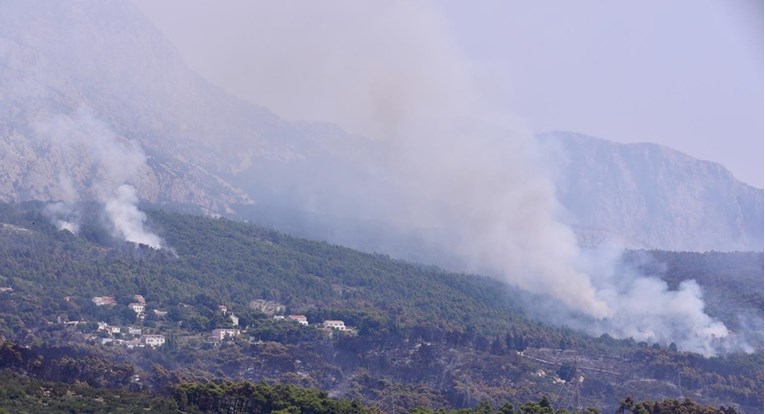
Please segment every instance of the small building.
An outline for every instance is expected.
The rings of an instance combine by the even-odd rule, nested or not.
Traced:
[[[13,293],[13,288],[11,287],[0,287],[0,292],[5,293]]]
[[[132,335],[139,335],[139,337],[142,333],[142,332],[141,328],[133,327],[128,327],[128,333]]]
[[[295,321],[301,324],[301,325],[305,325],[307,326],[309,324],[306,316],[302,315],[289,315],[287,318],[291,320]]]
[[[218,306],[218,308],[222,315],[225,316],[227,313],[227,308],[226,306],[221,304],[221,305]]]
[[[140,342],[146,346],[157,347],[163,345],[165,342],[165,336],[156,334],[149,334],[145,335],[141,335]]]
[[[97,306],[111,305],[115,305],[116,301],[114,297],[108,296],[101,296],[97,297],[93,297],[92,300],[96,305]]]
[[[281,315],[276,315],[272,317],[274,318],[272,319],[279,320],[284,320],[285,318],[285,316]]]
[[[168,311],[165,311],[154,309],[153,312],[156,317],[165,317],[168,313]]]
[[[121,332],[121,328],[119,327],[113,326],[109,326],[108,328],[107,326],[107,331],[113,334],[118,334]]]
[[[239,318],[232,313],[229,316],[229,317],[232,322],[233,326],[238,326],[239,324]]]
[[[135,294],[134,296],[134,300],[139,303],[143,305],[147,304],[146,303],[145,299],[142,295],[138,294]]]
[[[140,339],[134,339],[132,340],[124,341],[123,344],[126,348],[131,349],[133,349],[137,347],[143,347],[145,346],[141,341]]]
[[[241,334],[241,329],[233,329],[221,328],[219,329],[214,329],[211,333],[211,338],[216,341],[221,341],[227,337],[235,337]]]
[[[337,330],[344,331],[347,329],[344,323],[344,321],[340,320],[326,320],[322,323],[322,327],[327,328],[335,329]]]
[[[127,306],[137,314],[138,315],[142,315],[145,310],[145,304],[137,303],[131,303]]]
[[[105,330],[108,328],[108,324],[105,322],[97,322],[97,326],[98,326],[97,330]]]

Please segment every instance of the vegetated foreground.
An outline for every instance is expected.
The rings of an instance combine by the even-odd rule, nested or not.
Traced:
[[[382,414],[386,412],[382,407],[364,405],[355,400],[329,398],[327,393],[288,385],[253,384],[248,382],[202,383],[185,382],[171,388],[168,393],[161,395],[151,392],[96,388],[80,383],[71,384],[41,381],[6,371],[0,372],[0,413],[83,413],[124,413],[139,412],[164,413],[210,413],[214,412],[241,413]],[[730,407],[716,407],[700,405],[687,399],[682,401],[672,400],[638,402],[628,398],[619,402],[618,413],[634,413],[735,414],[736,410]],[[448,409],[435,410],[417,408],[409,411],[414,414],[493,414],[523,413],[527,414],[568,413],[566,409],[555,409],[548,398],[544,397],[538,402],[529,402],[515,405],[506,403],[495,409],[485,400],[472,409]],[[570,412],[597,413],[593,408]]]
[[[222,406],[255,407],[246,398],[222,398],[230,392],[243,394],[256,385],[209,385],[208,381],[246,380],[256,383],[287,384],[324,390],[315,397],[329,401],[328,396],[345,399],[320,412],[364,412],[340,410],[376,410],[388,413],[478,406],[499,408],[511,401],[516,408],[528,402],[558,410],[592,407],[612,412],[624,401],[689,399],[716,406],[733,406],[744,412],[760,412],[763,402],[762,351],[711,358],[679,352],[665,344],[638,343],[608,337],[592,338],[564,328],[550,327],[526,318],[516,299],[527,294],[483,277],[456,274],[317,242],[303,240],[242,223],[157,211],[150,213],[150,222],[172,249],[155,250],[111,240],[95,219],[85,220],[79,235],[54,230],[40,213],[40,205],[0,205],[0,332],[9,341],[2,349],[2,367],[51,384],[41,386],[54,388],[78,381],[96,388],[117,389],[110,394],[137,392],[160,407],[220,411]],[[710,311],[722,320],[732,320],[738,312],[762,313],[762,253],[689,253],[647,252],[668,265],[667,279],[670,284],[691,274],[710,294]],[[105,406],[119,406],[103,395]],[[297,394],[314,392],[288,387]],[[18,391],[33,398],[36,392]]]

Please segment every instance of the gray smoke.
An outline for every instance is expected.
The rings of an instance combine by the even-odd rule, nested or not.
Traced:
[[[159,249],[163,244],[162,239],[145,229],[144,224],[146,220],[146,215],[137,208],[138,198],[135,187],[128,184],[122,184],[115,191],[112,197],[106,200],[104,208],[112,223],[114,233],[119,237],[129,242],[144,244],[156,249]]]
[[[43,210],[43,215],[47,217],[56,228],[60,230],[65,230],[75,234],[79,233],[80,225],[80,220],[79,213],[75,205],[60,201],[48,203]]]
[[[597,335],[607,333],[616,338],[632,338],[638,341],[666,344],[675,342],[679,349],[709,355],[713,355],[722,350],[742,350],[751,352],[751,347],[739,338],[734,338],[724,324],[706,314],[702,290],[694,280],[687,280],[680,283],[677,289],[670,289],[666,282],[660,279],[661,274],[645,274],[632,265],[625,264],[620,250],[613,248],[580,252],[577,266],[590,275],[594,285],[599,289],[599,295],[608,305],[612,312],[610,316],[601,320],[590,320],[583,318],[572,320],[568,323]]]
[[[84,200],[96,200],[103,205],[109,229],[114,237],[133,243],[142,243],[156,249],[163,248],[163,240],[145,228],[146,215],[138,209],[138,198],[135,185],[150,169],[146,164],[146,156],[138,143],[118,136],[103,122],[96,118],[88,107],[82,107],[72,114],[45,115],[35,125],[35,132],[38,139],[49,144],[52,150],[64,155],[60,158],[70,163],[59,166],[59,189],[62,199],[46,206],[44,212],[59,229],[65,229],[75,233],[79,230],[79,214],[76,203]],[[78,189],[74,182],[84,183]]]
[[[569,312],[562,314],[537,314],[540,318],[554,322],[562,322],[597,335],[607,333],[614,337],[667,344],[674,341],[680,349],[711,355],[730,345],[728,328],[705,313],[702,291],[696,282],[688,280],[672,291],[657,275],[645,275],[623,264],[618,250],[581,251],[571,230],[556,219],[559,212],[554,190],[536,153],[531,135],[523,131],[481,121],[454,122],[465,118],[459,113],[426,125],[438,125],[406,132],[399,138],[391,170],[401,185],[402,205],[406,207],[395,216],[407,226],[427,226],[449,236],[442,239],[442,247],[453,255],[464,258],[465,270],[491,274],[521,288],[565,305]]]
[[[80,225],[80,215],[76,205],[78,199],[78,195],[71,180],[67,175],[60,173],[58,179],[58,187],[60,191],[61,200],[59,201],[48,203],[43,210],[43,213],[51,222],[55,226],[60,230],[65,230],[75,234],[79,233]]]
[[[308,3],[287,0],[279,2],[243,2],[215,7],[237,9],[226,17],[240,20],[219,30],[229,34],[228,41],[204,59],[205,73],[223,81],[225,90],[267,106],[286,118],[335,122],[355,134],[368,136],[367,151],[358,151],[358,162],[377,174],[383,190],[359,184],[359,191],[340,191],[350,181],[327,174],[325,185],[331,201],[308,193],[301,208],[332,217],[366,217],[354,207],[379,204],[379,221],[419,235],[447,252],[456,269],[487,273],[530,292],[530,296],[547,298],[548,303],[532,309],[540,319],[564,323],[593,334],[664,343],[675,342],[681,349],[708,354],[739,346],[725,326],[705,313],[703,294],[697,283],[688,280],[672,290],[656,275],[647,275],[622,264],[618,251],[582,252],[571,230],[558,219],[562,216],[545,158],[540,155],[533,136],[524,123],[502,110],[492,97],[506,86],[495,83],[461,54],[444,19],[422,2],[389,1],[385,2],[331,1]],[[354,148],[342,148],[343,154],[354,154]]]
[[[614,337],[665,343],[676,342],[680,348],[709,355],[731,344],[727,328],[704,312],[703,293],[695,281],[685,281],[674,291],[655,275],[644,275],[621,264],[619,253],[611,251],[584,254],[570,229],[556,218],[562,215],[549,174],[532,136],[522,122],[497,109],[492,100],[492,83],[475,77],[476,70],[457,51],[441,18],[421,3],[395,2],[382,3],[324,2],[319,5],[286,2],[252,5],[256,35],[243,37],[245,56],[237,56],[243,76],[231,75],[231,79],[244,79],[236,86],[286,117],[333,121],[352,131],[371,138],[377,151],[371,160],[395,189],[392,206],[381,218],[402,228],[439,236],[429,238],[462,263],[462,269],[487,273],[549,299],[556,314],[536,313],[540,318],[564,323],[597,335],[607,333]],[[347,195],[349,202],[334,203],[331,213],[342,217],[341,205],[360,205]],[[288,16],[289,28],[277,24]],[[280,39],[276,48],[270,39]]]

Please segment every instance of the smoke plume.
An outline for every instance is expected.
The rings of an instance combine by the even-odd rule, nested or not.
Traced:
[[[50,145],[51,151],[60,154],[59,192],[62,200],[48,204],[44,211],[56,227],[76,233],[79,229],[79,214],[76,202],[86,200],[97,200],[102,206],[109,229],[114,237],[133,243],[142,243],[156,249],[163,247],[163,240],[145,228],[146,215],[137,208],[138,200],[135,184],[149,169],[144,152],[136,142],[119,137],[103,122],[96,118],[87,107],[81,107],[75,113],[45,116],[34,125],[37,138]],[[81,182],[80,189],[72,183]]]
[[[710,355],[733,348],[745,350],[749,347],[744,342],[732,337],[725,325],[706,314],[702,290],[694,280],[687,280],[680,283],[677,289],[670,289],[667,283],[660,279],[661,269],[654,274],[647,274],[624,261],[619,249],[603,249],[580,252],[577,266],[589,274],[594,284],[599,290],[599,295],[608,305],[612,312],[610,317],[599,320],[581,318],[570,320],[569,324],[597,335],[605,333],[618,338],[632,338],[638,341],[665,344],[675,342],[679,349]]]
[[[69,231],[73,234],[78,234],[80,227],[80,220],[78,212],[75,205],[60,201],[52,202],[46,205],[43,210],[43,215],[46,216],[57,229]]]
[[[55,226],[60,230],[65,230],[75,234],[79,233],[80,225],[80,215],[75,203],[78,201],[78,195],[70,178],[61,172],[58,179],[58,185],[60,201],[52,202],[45,206],[43,213],[51,222]]]
[[[113,226],[114,233],[124,240],[135,243],[144,244],[154,248],[160,248],[164,242],[156,235],[148,231],[143,227],[146,220],[146,215],[137,208],[138,198],[135,188],[128,184],[122,184],[116,190],[113,197],[107,200],[104,207],[107,214],[110,219]]]
[[[244,79],[239,86],[286,117],[333,121],[350,130],[370,137],[376,151],[370,160],[396,191],[383,220],[433,236],[445,251],[462,262],[464,270],[485,272],[551,301],[554,314],[535,308],[538,317],[564,323],[595,334],[665,343],[674,342],[682,349],[712,355],[729,334],[725,326],[705,313],[702,291],[694,281],[686,281],[673,291],[655,275],[644,275],[622,265],[617,252],[582,253],[570,228],[556,219],[562,213],[555,197],[555,191],[532,135],[521,121],[502,111],[492,100],[493,91],[490,79],[478,79],[476,68],[460,55],[443,20],[422,3],[394,2],[381,3],[342,2],[314,4],[284,2],[253,6],[257,34],[247,37],[241,77],[230,73],[232,79]],[[287,28],[279,26],[280,16],[293,23]],[[337,202],[331,209],[360,204]],[[339,216],[349,212],[331,211]],[[271,39],[280,39],[276,48]]]

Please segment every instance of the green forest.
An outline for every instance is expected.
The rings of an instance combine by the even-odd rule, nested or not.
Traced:
[[[33,373],[36,380],[153,395],[158,408],[217,411],[222,406],[247,407],[261,382],[269,387],[291,386],[292,402],[318,398],[322,411],[291,410],[290,403],[270,410],[289,412],[365,412],[344,410],[381,409],[385,412],[450,412],[544,412],[544,396],[557,411],[595,408],[612,411],[629,396],[637,401],[696,401],[714,406],[736,406],[747,412],[763,404],[762,352],[734,354],[711,358],[679,351],[670,344],[640,343],[628,338],[591,337],[564,327],[550,326],[527,317],[522,304],[529,294],[487,277],[446,272],[438,268],[394,260],[384,255],[363,253],[327,243],[300,239],[242,222],[150,210],[148,224],[169,246],[161,251],[113,240],[103,228],[96,209],[85,209],[79,235],[54,229],[42,214],[42,204],[19,205],[0,204],[0,333],[8,342],[3,351],[3,367],[16,373]],[[691,276],[708,292],[710,313],[741,330],[740,315],[762,315],[762,253],[686,253],[633,251],[625,257],[640,266],[662,265],[665,280],[672,286]],[[140,337],[126,332],[127,327],[167,338],[161,348],[121,346]],[[256,303],[279,304],[282,315],[305,314],[309,327],[279,319]],[[211,329],[236,327],[242,333],[219,342],[210,339]],[[322,320],[343,320],[352,330],[337,333],[320,327]],[[146,311],[141,319],[129,306],[137,295],[144,297]],[[624,412],[669,412],[634,403]],[[98,296],[114,297],[114,305],[98,306],[91,298]],[[104,331],[97,323],[122,328],[121,332]],[[761,318],[752,331],[762,339]],[[328,399],[328,392],[342,400]],[[236,325],[228,314],[237,315]]]
[[[287,385],[254,384],[245,382],[207,383],[184,383],[174,387],[170,394],[165,395],[116,389],[97,389],[84,384],[70,384],[42,381],[5,371],[0,373],[0,413],[30,414],[39,413],[131,413],[148,412],[160,414],[242,413],[261,414],[385,414],[384,410],[379,407],[364,405],[357,400],[332,399],[324,392]],[[618,413],[643,414],[737,414],[736,410],[730,407],[717,407],[701,405],[689,400],[633,401],[629,398],[620,402]],[[555,410],[550,401],[545,396],[539,401],[514,405],[508,402],[496,408],[483,401],[473,408],[428,410],[417,408],[410,410],[410,414],[569,414],[569,410],[561,409]],[[576,412],[595,414],[599,412],[593,408]]]

